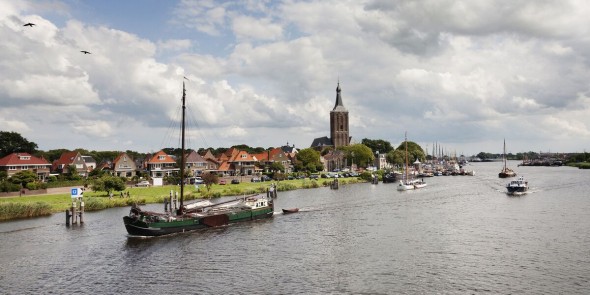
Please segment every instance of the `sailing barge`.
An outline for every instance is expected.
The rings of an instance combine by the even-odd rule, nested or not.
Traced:
[[[142,210],[136,206],[132,207],[129,215],[123,217],[124,222],[127,232],[133,236],[158,236],[226,225],[234,222],[247,221],[272,217],[274,213],[274,207],[272,198],[260,195],[261,196],[251,196],[216,204],[208,204],[197,206],[185,205],[183,210],[179,210],[175,213],[160,213]],[[179,215],[178,211],[183,211]]]
[[[123,217],[123,221],[128,234],[132,236],[160,236],[170,234],[196,230],[211,227],[221,226],[236,222],[267,218],[273,217],[274,211],[274,206],[271,196],[263,195],[254,195],[222,203],[212,204],[207,201],[184,205],[183,198],[185,181],[180,181],[180,196],[178,209],[163,213],[144,211],[135,205],[131,207],[129,215]],[[186,95],[185,85],[183,81],[181,137],[182,147],[181,146],[182,155],[180,161],[180,179],[185,180],[185,117],[186,107],[185,103]]]

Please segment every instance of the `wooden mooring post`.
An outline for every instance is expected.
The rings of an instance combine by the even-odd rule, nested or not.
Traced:
[[[65,210],[66,218],[66,226],[69,226],[71,224],[78,224],[78,217],[81,225],[84,223],[83,214],[84,216],[84,209],[83,192],[84,188],[72,188],[71,192],[72,204],[71,208]]]
[[[335,179],[334,179],[331,185],[331,189],[333,189],[337,190],[339,187],[339,182],[337,178]]]
[[[277,191],[276,186],[275,184],[271,184],[269,188],[266,189],[267,193],[267,198],[277,198]]]

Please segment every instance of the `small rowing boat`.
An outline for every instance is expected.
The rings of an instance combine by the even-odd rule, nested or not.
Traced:
[[[288,209],[282,209],[283,213],[286,214],[295,213],[299,211],[299,209],[297,208],[292,208]]]

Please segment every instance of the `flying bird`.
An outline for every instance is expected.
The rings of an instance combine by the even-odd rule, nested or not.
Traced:
[[[92,54],[90,52],[83,50],[81,51],[79,51],[85,54]]]
[[[28,26],[32,27],[36,25],[33,23],[28,23],[23,26]]]

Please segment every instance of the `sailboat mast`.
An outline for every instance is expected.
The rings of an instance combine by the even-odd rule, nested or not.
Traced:
[[[405,170],[406,182],[408,182],[408,155],[407,138],[407,132],[405,132],[405,165]]]
[[[505,172],[507,168],[506,163],[506,153],[505,144],[505,140],[504,138],[503,153],[504,166],[504,170]]]
[[[185,160],[185,115],[186,107],[185,102],[186,92],[185,87],[185,83],[183,80],[183,85],[182,106],[181,139],[181,155],[180,166],[181,164],[180,171],[180,200],[179,213],[183,214],[182,213],[183,207],[184,180]]]

